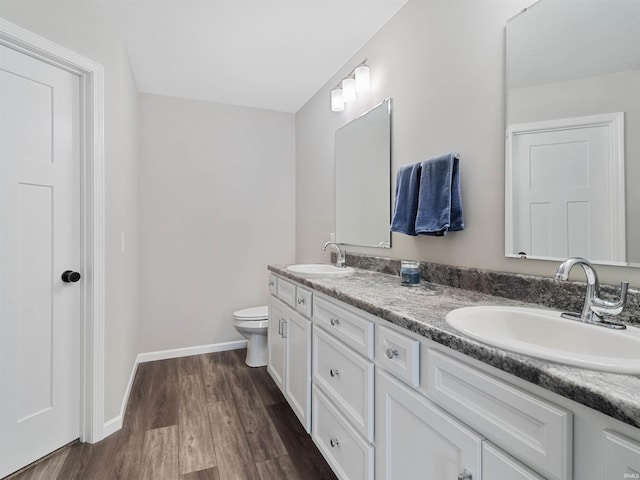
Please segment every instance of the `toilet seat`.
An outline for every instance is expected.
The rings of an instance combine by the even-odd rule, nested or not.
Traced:
[[[239,310],[233,313],[234,319],[240,321],[263,321],[268,320],[268,306],[258,306]]]

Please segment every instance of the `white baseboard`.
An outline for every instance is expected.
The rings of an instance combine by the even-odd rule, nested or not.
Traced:
[[[120,414],[106,421],[103,426],[103,439],[121,429],[128,401],[133,385],[139,363],[203,354],[246,348],[247,340],[239,340],[230,342],[181,348],[161,351],[149,352],[138,354],[134,363],[121,406]]]
[[[247,340],[239,340],[237,341],[182,348],[160,351],[143,353],[138,355],[137,359],[137,363],[144,363],[150,361],[154,361],[181,357],[231,350],[246,348]]]

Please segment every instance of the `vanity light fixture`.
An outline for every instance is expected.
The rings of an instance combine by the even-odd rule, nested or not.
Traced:
[[[355,102],[356,98],[356,82],[354,77],[348,77],[343,80],[341,84],[342,88],[342,93],[345,103],[350,103]]]
[[[356,88],[357,93],[367,93],[370,89],[370,69],[368,65],[363,63],[356,67],[354,71]]]
[[[335,87],[331,92],[331,110],[335,112],[339,112],[344,110],[344,101],[341,87]]]
[[[335,88],[331,90],[331,110],[335,112],[343,111],[345,103],[351,103],[356,101],[357,93],[367,93],[370,89],[370,67],[366,65],[367,59],[355,67]]]

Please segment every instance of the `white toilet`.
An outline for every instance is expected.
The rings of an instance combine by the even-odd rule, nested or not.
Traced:
[[[268,323],[268,306],[260,306],[240,310],[233,313],[235,327],[248,341],[247,349],[246,364],[251,367],[259,367],[267,365],[268,359],[267,337]]]

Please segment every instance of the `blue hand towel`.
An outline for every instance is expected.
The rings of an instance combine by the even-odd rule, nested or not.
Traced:
[[[421,175],[415,231],[419,234],[438,236],[446,235],[447,231],[459,231],[464,229],[458,155],[454,151],[426,161],[422,163],[422,171]]]
[[[409,235],[416,236],[417,234],[415,230],[420,181],[420,173],[421,167],[420,163],[400,166],[397,172],[396,186],[395,205],[391,226],[391,231],[403,233]]]

